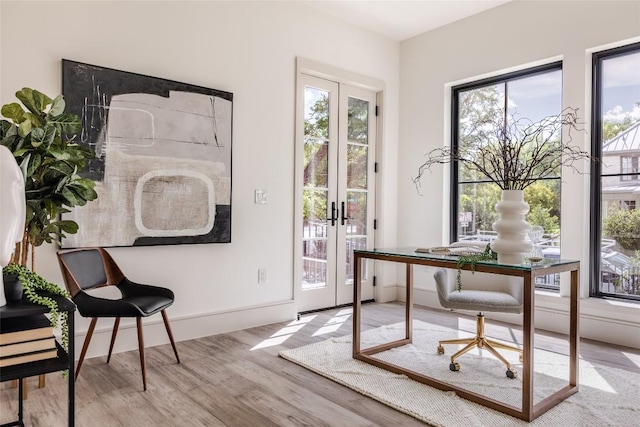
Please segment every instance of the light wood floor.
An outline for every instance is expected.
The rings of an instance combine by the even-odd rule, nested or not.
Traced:
[[[137,351],[115,354],[108,366],[105,356],[86,360],[76,384],[76,425],[81,427],[118,426],[136,427],[163,426],[420,426],[425,424],[278,357],[278,351],[351,333],[351,317],[349,308],[331,310],[304,316],[302,321],[290,326],[287,322],[176,343],[183,363],[177,364],[169,344],[146,349],[148,390],[143,392]],[[47,386],[42,389],[37,389],[37,378],[29,378],[29,396],[25,403],[25,422],[27,426],[66,426],[66,382],[59,373],[47,374]],[[582,358],[640,373],[640,351],[586,340],[581,340],[580,351]],[[364,305],[363,329],[403,320],[403,306],[397,303]],[[445,311],[427,309],[415,306],[414,318],[474,332],[474,317],[462,316]],[[0,388],[0,423],[15,420],[17,412],[17,391],[3,382]],[[535,346],[563,352],[566,347],[560,336],[537,333]],[[519,331],[506,325],[487,321],[487,335],[504,339],[520,336]]]

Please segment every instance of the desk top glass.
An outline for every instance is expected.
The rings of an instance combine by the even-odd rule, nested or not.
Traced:
[[[377,256],[397,256],[405,258],[418,260],[423,259],[446,261],[457,264],[460,258],[458,255],[451,255],[423,252],[415,252],[419,248],[413,247],[405,247],[403,248],[381,248],[369,250],[354,250],[354,253]],[[537,262],[532,262],[526,261],[521,264],[501,264],[496,260],[489,260],[477,261],[475,265],[481,265],[499,267],[507,269],[526,271],[538,270],[577,263],[580,261],[573,260],[549,258],[545,258],[541,261]]]

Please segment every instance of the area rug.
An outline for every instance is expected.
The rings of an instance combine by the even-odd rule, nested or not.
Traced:
[[[597,427],[608,426],[623,427],[640,426],[640,375],[580,359],[579,370],[579,392],[529,423],[461,398],[452,392],[445,392],[412,380],[405,376],[392,373],[352,358],[352,337],[349,335],[279,352],[280,356],[433,426],[530,426]],[[458,359],[462,369],[458,372],[449,371],[449,357],[436,354],[438,340],[467,336],[457,331],[415,320],[413,343],[377,354],[376,357],[498,400],[519,408],[521,404],[521,378],[512,379],[506,378],[504,365],[486,351],[474,350]],[[534,354],[534,367],[535,403],[568,384],[569,361],[566,355],[535,349]],[[400,323],[363,332],[361,341],[364,348],[404,337],[404,324]],[[516,371],[522,367],[515,352],[502,351]],[[450,345],[445,348],[450,356],[457,347]]]

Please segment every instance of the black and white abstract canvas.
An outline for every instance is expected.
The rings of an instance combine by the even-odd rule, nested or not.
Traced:
[[[64,215],[64,219],[71,219],[79,223],[79,232],[62,240],[64,247],[157,245],[203,243],[223,243],[231,241],[231,195],[232,93],[203,87],[66,60],[62,60],[63,76],[63,94],[68,111],[80,115],[83,126],[77,142],[90,146],[97,155],[80,174],[96,181],[97,199]]]

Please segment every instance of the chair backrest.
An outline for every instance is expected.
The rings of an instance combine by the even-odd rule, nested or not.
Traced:
[[[442,307],[450,309],[462,309],[484,311],[490,311],[520,313],[523,303],[523,279],[518,277],[505,276],[487,273],[474,273],[467,271],[462,271],[462,294],[457,294],[456,270],[439,268],[434,274],[439,302]],[[502,297],[498,297],[497,294],[508,295],[506,300]],[[485,305],[482,309],[477,307]]]
[[[111,257],[103,248],[84,248],[82,249],[63,250],[57,252],[59,262],[66,288],[73,298],[79,291],[117,284],[125,277]]]

